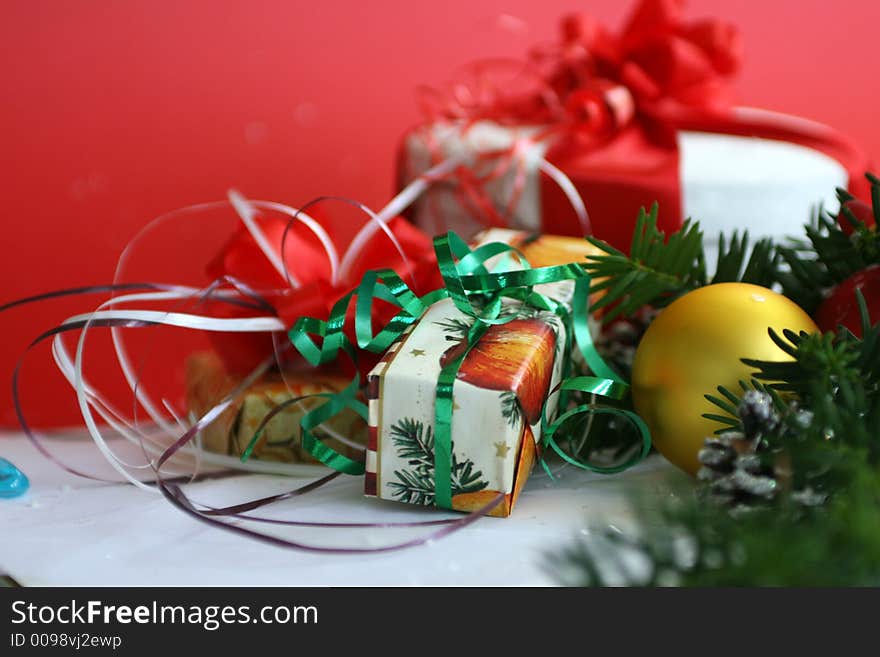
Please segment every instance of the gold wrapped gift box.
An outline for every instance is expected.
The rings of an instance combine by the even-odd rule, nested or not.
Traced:
[[[277,371],[265,376],[246,389],[230,407],[201,432],[201,444],[206,451],[238,457],[244,452],[263,420],[276,406],[295,397],[343,390],[350,382],[340,377],[317,375],[313,372],[289,373],[284,377]],[[293,463],[313,463],[317,462],[301,447],[300,421],[305,414],[325,402],[322,398],[305,399],[287,406],[268,422],[252,453],[252,458]],[[201,352],[192,355],[186,363],[187,407],[198,418],[215,406],[241,382],[227,372],[220,358],[212,352]],[[365,445],[367,433],[366,423],[354,413],[342,413],[315,430],[315,435],[326,440],[336,449],[347,456],[357,459],[362,452],[354,445]]]

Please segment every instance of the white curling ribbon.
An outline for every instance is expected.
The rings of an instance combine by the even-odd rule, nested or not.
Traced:
[[[137,380],[126,351],[114,340],[117,358],[127,382],[137,400],[155,422],[167,433],[172,433],[179,428],[186,429],[174,413],[170,413],[175,419],[177,426],[167,423],[162,415],[156,411],[152,401],[137,384]],[[124,415],[114,408],[99,392],[84,381],[84,391],[104,420],[130,441],[149,440],[149,437],[131,423],[125,420]],[[111,299],[101,304],[98,309],[118,303],[137,301],[175,300],[190,298],[202,292],[195,288],[179,287],[169,291],[165,291],[129,294]],[[56,365],[71,385],[76,389],[75,376],[75,367],[63,342],[62,335],[58,333],[51,344]],[[126,429],[138,432],[136,438]],[[119,422],[124,423],[125,427],[120,426]]]
[[[230,190],[228,194],[229,200],[266,257],[284,279],[288,281],[295,288],[301,285],[287,267],[283,259],[283,254],[279,255],[272,247],[262,231],[254,220],[256,214],[253,208],[261,208],[274,210],[289,216],[292,220],[299,221],[313,232],[319,240],[327,256],[331,271],[331,282],[335,285],[339,279],[339,256],[330,236],[320,224],[306,213],[296,208],[279,203],[269,201],[247,200],[237,190]]]
[[[169,434],[175,434],[178,429],[187,430],[181,420],[174,413],[170,413],[175,420],[177,426],[167,421],[165,415],[158,410],[155,403],[144,386],[140,385],[123,340],[121,327],[111,327],[111,335],[117,359],[126,381],[136,400],[146,412],[149,417],[164,431]],[[209,290],[213,298],[240,298],[240,294],[236,291],[228,290],[214,290],[210,287],[206,290],[188,287],[176,287],[176,291],[140,293],[116,297],[100,305],[97,310],[112,306],[119,303],[138,301],[175,300],[190,300],[203,297]],[[163,400],[162,404],[167,410],[168,406]]]
[[[127,420],[123,414],[109,403],[104,396],[83,377],[81,384],[83,391],[90,403],[106,422],[130,442],[139,443],[144,440],[152,444],[159,444],[151,435],[146,433]],[[52,345],[53,358],[59,370],[75,391],[77,387],[75,365],[59,334],[54,339]]]
[[[513,183],[511,187],[511,195],[508,201],[508,208],[512,205],[514,191],[522,188],[525,182],[527,174],[526,160],[527,154],[527,146],[532,142],[525,138],[517,138],[514,144],[513,151],[513,156],[511,159],[516,161],[516,165]],[[513,166],[513,161],[508,165],[508,169]]]
[[[274,210],[287,215],[296,220],[301,222],[313,232],[319,240],[327,256],[331,271],[331,278],[334,283],[338,280],[339,264],[339,257],[335,246],[329,235],[319,222],[314,219],[306,213],[302,212],[298,209],[284,204],[270,201],[250,201],[253,205],[267,209]]]
[[[111,337],[118,362],[125,378],[137,401],[153,421],[167,433],[174,433],[174,425],[167,421],[164,413],[161,413],[149,394],[142,386],[138,386],[134,371],[130,361],[121,330],[117,327],[111,327]],[[176,209],[163,214],[149,222],[131,239],[121,253],[116,266],[113,283],[118,284],[122,283],[123,273],[136,245],[150,232],[168,221],[177,221],[188,215],[230,207],[230,200],[201,203]],[[205,293],[204,290],[186,286],[173,288],[181,294],[162,297],[135,297],[144,300],[148,298],[152,300],[179,300]],[[124,297],[115,297],[98,308],[111,307],[124,299],[133,300],[129,294]],[[241,295],[234,295],[239,299]]]
[[[364,225],[356,235],[350,244],[343,258],[341,269],[341,275],[343,279],[349,275],[357,256],[377,231],[384,230],[396,244],[396,240],[386,226],[387,222],[399,215],[424,193],[433,183],[432,178],[445,176],[464,162],[463,158],[455,157],[448,159],[433,167],[410,183],[402,190],[383,208],[377,213],[370,213],[374,220]],[[400,247],[396,245],[399,251]]]
[[[510,158],[503,158],[496,166],[496,171],[509,172],[512,166],[516,168],[506,203],[510,206],[515,190],[520,189],[532,166],[548,176],[562,191],[576,214],[583,235],[592,235],[592,225],[584,201],[571,179],[562,171],[543,156],[547,148],[534,149],[543,143],[526,134],[517,134],[508,144],[511,154]],[[459,152],[419,175],[403,189],[393,201],[395,214],[399,214],[431,186],[435,180],[451,172],[459,165],[472,166],[478,155],[505,148],[490,140],[483,148],[477,143],[469,143],[464,153]],[[466,144],[465,132],[466,128],[457,125],[449,127],[457,137],[457,143]],[[443,139],[446,144],[451,137],[448,133]],[[367,226],[361,231],[368,231]],[[533,163],[530,168],[529,160]]]
[[[139,404],[143,407],[152,420],[157,424],[167,433],[174,434],[177,430],[184,431],[188,428],[172,409],[166,400],[162,399],[162,404],[173,418],[176,426],[166,422],[164,415],[157,411],[154,403],[142,386],[138,385],[138,379],[132,366],[131,361],[120,337],[120,327],[112,327],[113,341],[118,363],[129,386]],[[138,301],[188,300],[202,297],[206,294],[206,290],[191,287],[177,286],[173,290],[156,292],[136,293],[113,298],[101,304],[96,310],[122,303],[128,303]],[[212,290],[212,298],[240,298],[237,292],[222,290]],[[59,343],[63,351],[63,343]]]
[[[137,403],[161,431],[147,432],[113,406],[106,397],[86,380],[83,371],[83,358],[86,335],[94,321],[107,320],[141,321],[151,324],[221,332],[285,332],[287,328],[277,317],[237,318],[218,318],[178,312],[128,309],[124,310],[104,310],[124,303],[193,300],[212,291],[186,286],[176,286],[169,290],[135,293],[114,297],[100,304],[94,312],[71,316],[64,324],[84,322],[73,360],[60,333],[53,338],[52,351],[55,364],[76,393],[80,411],[89,434],[107,461],[124,479],[143,489],[157,491],[132,475],[129,470],[155,469],[155,463],[131,463],[120,458],[109,445],[95,419],[96,414],[120,437],[144,450],[145,456],[159,456],[167,449],[169,437],[175,439],[189,429],[165,398],[160,400],[163,413],[140,383],[122,338],[122,327],[110,326],[117,361]],[[296,283],[256,222],[255,208],[277,211],[299,221],[315,234],[327,255],[333,282],[340,280],[340,266],[338,254],[327,232],[308,214],[281,203],[249,200],[232,190],[228,201],[209,202],[175,210],[160,216],[145,226],[123,251],[117,264],[114,282],[120,283],[122,272],[138,239],[161,223],[180,216],[225,207],[231,204],[272,265],[288,282]],[[203,458],[206,462],[255,472],[300,474],[315,467],[292,464],[261,463],[254,460],[244,464],[228,456],[204,452],[195,445],[186,445],[178,453]],[[359,203],[359,208],[370,216],[369,226],[384,231],[405,260],[406,254],[381,217]],[[231,397],[195,422],[208,424],[232,402]],[[222,289],[211,292],[214,297],[241,298],[240,292]],[[253,381],[268,368],[268,361],[256,369],[244,382]],[[348,251],[350,262],[357,251],[356,246]],[[337,439],[355,445],[338,434]],[[393,216],[393,208],[385,214]]]
[[[175,426],[167,421],[164,414],[158,411],[152,399],[143,386],[138,385],[138,380],[123,342],[120,329],[116,327],[111,327],[111,336],[118,363],[129,386],[137,401],[155,423],[166,433],[171,433],[175,432]],[[142,293],[116,297],[100,305],[97,310],[124,302],[155,300],[175,300],[198,296],[203,291],[189,287],[177,287],[177,291]],[[177,427],[185,430],[180,420],[174,413],[170,413],[175,419]],[[163,406],[168,407],[163,401]],[[221,296],[218,290],[217,296]]]
[[[583,200],[572,181],[567,175],[554,165],[544,158],[542,158],[539,164],[539,169],[555,181],[566,196],[576,213],[584,235],[592,235],[592,228],[590,219]]]
[[[362,204],[357,204],[359,208],[369,216],[371,220],[366,226],[372,226],[376,229],[370,234],[375,234],[376,230],[381,230],[388,237],[395,249],[401,257],[405,265],[409,263],[409,259],[394,233],[388,228],[387,223],[393,215],[383,218],[381,215],[374,212],[366,206]],[[350,274],[350,269],[353,265],[355,258],[364,247],[353,242],[345,252],[344,259],[345,269],[343,270],[346,277]]]
[[[65,324],[85,322],[77,345],[76,358],[71,367],[70,358],[59,335],[54,338],[53,351],[56,355],[56,364],[74,388],[82,415],[89,434],[111,466],[132,484],[144,489],[156,491],[154,487],[144,484],[129,473],[128,469],[141,470],[154,468],[154,463],[134,464],[122,461],[107,443],[92,414],[92,408],[122,437],[157,456],[163,452],[167,445],[153,440],[128,421],[88,384],[83,373],[83,354],[87,332],[93,322],[104,319],[133,320],[200,330],[229,331],[249,331],[284,330],[283,323],[276,317],[264,317],[240,319],[214,318],[182,313],[131,310],[119,311],[106,311],[98,310],[92,313],[77,315],[68,319]],[[192,288],[179,288],[175,291],[140,293],[121,296],[104,302],[99,308],[109,305],[137,301],[175,300],[190,299],[203,291]],[[211,409],[200,421],[208,424],[227,408],[232,398]],[[132,372],[128,372],[129,384],[133,391],[137,391],[137,381]],[[257,379],[265,366],[247,378]],[[200,456],[200,451],[190,447],[188,453]],[[168,431],[165,435],[176,436],[176,431]]]
[[[174,425],[168,422],[164,413],[160,412],[148,392],[142,387],[136,385],[136,379],[125,345],[122,333],[118,327],[111,327],[111,337],[118,362],[127,382],[137,401],[153,421],[168,433],[173,433],[175,429]],[[113,282],[117,284],[122,282],[122,274],[137,243],[151,231],[163,223],[197,213],[230,207],[232,200],[196,204],[164,213],[144,226],[126,246],[118,259]],[[122,299],[179,300],[204,294],[205,290],[183,286],[173,288],[182,294],[156,297],[116,297],[100,307],[112,306]],[[254,221],[251,232],[258,244],[267,242],[265,237]],[[277,205],[264,202],[247,201],[239,194],[242,204],[248,207],[255,205]],[[330,237],[321,229],[317,234],[322,243],[328,242]],[[290,214],[290,208],[276,204],[280,207],[271,207],[285,214]],[[316,222],[309,217],[305,217],[303,223],[312,229]],[[230,293],[231,297],[240,298],[240,294]],[[329,254],[331,264],[335,254]],[[281,270],[281,274],[288,281],[285,272]],[[236,212],[243,221],[242,212]],[[216,296],[222,296],[224,292],[217,292]],[[261,236],[254,235],[254,230]]]
[[[755,107],[742,106],[733,108],[733,113],[737,118],[748,121],[762,122],[775,127],[780,126],[786,129],[807,134],[811,134],[818,139],[834,139],[837,135],[836,131],[824,124],[799,116],[791,115]]]
[[[256,224],[255,219],[257,213],[252,204],[247,201],[237,190],[229,190],[228,195],[229,201],[267,259],[283,279],[290,280],[292,287],[299,287],[299,283],[293,274],[286,268],[280,255],[272,248],[263,232]]]
[[[295,287],[298,283],[271,245],[257,223],[255,208],[274,210],[301,222],[313,232],[319,240],[327,256],[331,271],[331,279],[334,284],[339,280],[339,256],[331,239],[321,225],[306,213],[281,203],[247,199],[234,189],[229,191],[229,201],[261,250],[279,274]],[[130,389],[149,417],[169,435],[174,435],[177,429],[182,432],[187,429],[166,400],[162,399],[162,405],[174,419],[177,426],[168,422],[138,380],[124,344],[121,327],[111,327],[116,356]],[[93,390],[86,387],[85,396],[104,420],[130,441],[135,442],[145,438],[144,433],[133,434],[134,427]],[[147,293],[114,298],[100,307],[110,306],[125,302],[152,300],[172,300],[195,296],[205,291],[180,286],[178,292]],[[269,318],[270,326],[257,324],[250,318],[225,323],[214,329],[220,331],[241,330],[249,332],[285,331],[286,327]],[[213,209],[225,202],[213,202],[180,209],[161,216],[146,227],[132,240],[131,244],[157,224],[177,215]],[[162,320],[155,323],[199,328],[203,328],[191,323],[193,317],[181,323],[168,320],[169,313],[163,312],[151,317]],[[76,389],[72,364],[65,367],[62,361],[56,359],[56,363]],[[397,239],[386,226],[380,225],[402,257],[407,258]],[[277,473],[278,467],[255,464],[245,469]],[[130,251],[127,247],[118,263],[116,282]],[[367,206],[357,205],[370,216],[375,226],[380,220]],[[344,443],[363,448],[328,428],[331,434]],[[66,352],[60,339],[55,347],[61,352]],[[150,315],[139,315],[142,320],[150,321]],[[128,310],[125,318],[134,318]],[[98,315],[90,314],[90,318],[99,319]],[[100,317],[114,318],[106,313]],[[241,296],[230,292],[229,297]],[[349,252],[357,255],[357,248]],[[234,465],[241,466],[237,460]]]
[[[164,311],[140,310],[108,310],[76,315],[67,319],[65,323],[101,320],[122,320],[139,321],[170,326],[217,332],[259,332],[286,331],[286,326],[278,317],[218,318],[192,314]]]
[[[105,399],[83,379],[81,386],[89,404],[108,425],[119,435],[134,444],[140,444],[159,445],[160,443],[153,441],[151,437],[140,431],[120,413],[107,404]],[[59,349],[60,336],[56,336],[53,342],[53,354],[56,364],[75,391],[77,391],[76,373],[75,366],[64,348]],[[89,435],[99,448],[106,460],[126,468],[145,470],[150,468],[150,464],[136,464],[123,462],[114,452],[101,449],[104,443],[102,438],[98,438],[89,430]]]
[[[82,359],[86,335],[89,327],[88,321],[83,328],[78,341],[77,346],[74,367],[74,388],[82,417],[86,425],[87,430],[98,448],[110,465],[125,479],[134,485],[144,490],[150,490],[152,487],[144,483],[129,473],[129,468],[136,469],[147,469],[151,464],[139,466],[128,464],[121,460],[106,442],[92,414],[90,400],[85,391],[85,385],[82,368]],[[112,424],[124,437],[128,433],[119,429],[118,425]]]
[[[592,235],[592,228],[590,218],[583,200],[580,194],[571,179],[561,170],[544,157],[540,157],[537,168],[551,178],[564,193],[575,212],[584,235]],[[523,184],[527,174],[526,161],[530,147],[537,143],[526,135],[522,135],[517,137],[514,143],[514,155],[520,162],[517,172],[517,178],[511,190],[511,195],[517,186]]]

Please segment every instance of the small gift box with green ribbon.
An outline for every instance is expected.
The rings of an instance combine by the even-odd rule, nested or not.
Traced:
[[[483,507],[502,492],[504,499],[490,511],[491,515],[508,516],[535,462],[541,433],[541,411],[554,418],[559,394],[549,395],[561,380],[565,358],[566,328],[555,313],[518,302],[503,302],[500,317],[511,317],[510,322],[491,324],[471,347],[467,336],[478,320],[460,311],[449,298],[435,303],[415,326],[389,350],[367,379],[370,414],[370,438],[366,467],[366,494],[416,504],[433,505],[437,502],[436,477],[448,477],[449,487],[445,504],[458,511],[474,511]],[[451,463],[445,473],[436,464],[435,409],[437,380],[444,368],[466,350],[453,382],[450,442]]]
[[[509,515],[533,465],[549,449],[573,465],[601,472],[619,472],[641,459],[650,449],[650,436],[643,422],[625,406],[628,387],[604,362],[593,347],[589,325],[589,276],[579,261],[533,268],[527,256],[527,241],[519,250],[507,234],[492,242],[492,233],[473,249],[453,232],[433,239],[444,286],[418,298],[400,277],[390,270],[368,271],[359,287],[338,302],[327,321],[301,317],[289,334],[295,348],[315,366],[331,362],[343,351],[356,358],[357,351],[344,331],[349,304],[355,305],[354,332],[358,347],[384,356],[367,377],[367,408],[356,398],[358,380],[318,409],[308,424],[316,424],[348,406],[369,417],[369,440],[364,464],[347,458],[317,441],[305,427],[302,444],[321,461],[347,474],[366,473],[365,490],[368,495],[415,504],[501,516]],[[641,446],[625,463],[601,466],[583,462],[559,447],[577,416],[611,413],[633,424]],[[374,302],[393,303],[401,311],[376,333],[371,319]],[[572,376],[575,348],[590,375]],[[591,403],[573,404],[571,392],[588,393]]]
[[[461,361],[455,379],[452,400],[451,466],[449,472],[451,509],[476,512],[502,494],[503,498],[489,513],[496,516],[508,516],[540,452],[542,412],[552,418],[556,412],[559,395],[555,390],[563,377],[568,330],[557,313],[510,299],[502,299],[499,317],[511,320],[490,325]],[[457,308],[450,298],[435,303],[409,331],[391,347],[367,378],[370,424],[370,438],[366,466],[366,494],[414,504],[431,505],[436,503],[436,480],[434,423],[435,389],[442,369],[469,347],[467,335],[478,320]],[[530,264],[562,264],[590,252],[590,242],[573,238],[553,238],[494,228],[477,237],[477,247],[496,241],[515,247]],[[539,285],[535,289],[570,310],[573,292],[571,280]],[[514,258],[485,263],[494,271],[522,267]]]

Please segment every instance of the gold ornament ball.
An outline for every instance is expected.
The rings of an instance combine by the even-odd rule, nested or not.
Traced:
[[[650,428],[654,446],[673,464],[694,475],[700,466],[697,456],[705,437],[711,436],[720,424],[702,417],[702,413],[721,413],[718,408],[705,399],[704,394],[716,394],[719,384],[739,392],[738,381],[751,379],[755,371],[741,362],[742,358],[775,361],[792,360],[769,338],[768,329],[817,332],[818,328],[808,315],[792,301],[769,289],[745,283],[721,283],[702,287],[686,294],[662,310],[647,330],[636,351],[632,375],[632,394],[635,408]]]

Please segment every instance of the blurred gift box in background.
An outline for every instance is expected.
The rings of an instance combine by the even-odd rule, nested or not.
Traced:
[[[613,0],[529,2],[525,0],[433,3],[377,0],[370,3],[330,0],[320,3],[269,1],[89,1],[6,0],[0,9],[2,164],[3,249],[1,302],[52,289],[110,282],[119,252],[140,227],[165,212],[195,203],[222,199],[232,186],[254,199],[272,199],[297,206],[323,194],[346,196],[379,208],[394,189],[394,155],[403,131],[420,119],[413,93],[417,85],[446,83],[462,63],[490,56],[523,56],[532,45],[555,38],[560,14],[586,10],[608,26],[619,27],[631,5]],[[875,160],[880,153],[880,131],[875,127],[880,91],[873,68],[876,25],[880,24],[880,5],[867,1],[689,0],[689,17],[721,17],[742,29],[746,60],[735,86],[745,103],[823,121],[846,132]],[[35,358],[22,376],[29,418],[38,426],[62,426],[80,423],[73,395],[48,358]],[[60,301],[8,311],[3,315],[0,378],[8,382],[18,356],[34,336],[83,308],[83,301]],[[229,231],[229,216],[213,240],[198,230],[174,244],[153,244],[152,281],[203,261]],[[157,376],[182,377],[181,358],[170,349],[167,358],[150,359]],[[94,382],[112,385],[117,379],[112,359],[95,358]],[[7,383],[0,400],[0,425],[16,425]],[[170,333],[154,340],[153,354],[165,350]],[[338,216],[336,230],[346,235],[348,216]],[[110,346],[97,339],[95,355]]]

